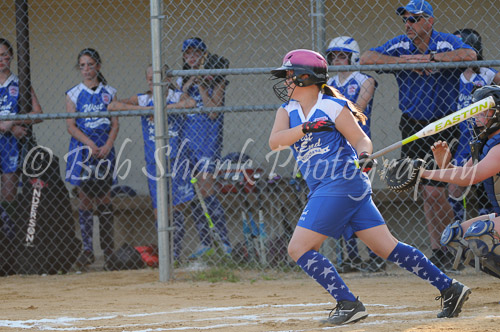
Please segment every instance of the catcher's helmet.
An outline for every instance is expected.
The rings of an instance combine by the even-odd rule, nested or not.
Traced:
[[[284,57],[282,66],[271,71],[271,73],[275,78],[282,79],[272,87],[277,97],[284,102],[288,102],[289,98],[287,94],[287,85],[283,83],[287,80],[286,71],[293,71],[293,74],[291,78],[295,86],[302,87],[313,85],[326,84],[328,77],[327,71],[328,67],[327,61],[325,59],[320,53],[310,50],[304,49],[299,49],[288,52]],[[308,76],[302,76],[306,74]]]
[[[330,58],[333,51],[338,51],[350,54],[349,60],[349,64],[359,64],[360,56],[360,49],[358,43],[351,37],[345,36],[341,36],[335,38],[331,40],[328,47],[325,52],[330,65],[332,62]]]
[[[476,140],[480,140],[487,137],[487,135],[500,128],[500,86],[496,85],[487,85],[479,88],[474,91],[472,95],[472,101],[473,103],[481,100],[490,96],[494,98],[496,105],[493,109],[496,109],[493,115],[489,116],[485,125],[478,126],[477,122],[474,118],[468,119],[469,129],[471,131],[472,137]]]
[[[472,95],[472,101],[473,103],[481,100],[490,96],[494,98],[496,104],[495,108],[499,109],[500,103],[500,86],[498,85],[489,85],[478,88],[474,91]]]
[[[477,60],[483,60],[483,55],[482,40],[480,35],[476,30],[468,28],[463,28],[465,29],[460,29],[454,32],[453,35],[455,35],[460,36],[460,37],[464,43],[470,46],[476,51],[477,55]]]

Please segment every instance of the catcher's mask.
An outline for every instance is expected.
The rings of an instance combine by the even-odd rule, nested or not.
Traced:
[[[274,79],[282,79],[274,85],[273,89],[277,97],[284,102],[288,102],[293,92],[288,97],[288,89],[292,83],[297,87],[306,87],[314,84],[319,85],[327,83],[328,76],[327,72],[328,68],[327,62],[323,56],[317,52],[304,49],[298,49],[289,52],[284,56],[282,66],[271,71]],[[287,78],[287,72],[291,74]],[[286,82],[291,79],[290,83]]]

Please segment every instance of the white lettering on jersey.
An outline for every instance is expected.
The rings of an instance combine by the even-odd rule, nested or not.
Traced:
[[[321,147],[321,138],[314,144],[309,144],[312,140],[312,133],[308,133],[308,134],[304,136],[301,140],[300,149],[296,152],[298,152],[297,161],[300,162],[306,162],[316,155],[320,154],[324,154],[330,151],[330,146]]]
[[[102,111],[107,107],[102,103],[98,104],[87,104],[83,105],[82,110],[82,112],[98,112]]]

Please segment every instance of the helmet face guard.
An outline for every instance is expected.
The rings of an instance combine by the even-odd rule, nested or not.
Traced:
[[[288,96],[288,87],[291,85],[286,82],[287,79],[291,79],[295,87],[304,87],[314,85],[325,84],[328,78],[327,69],[328,65],[324,57],[319,53],[309,50],[300,49],[289,52],[285,55],[282,66],[271,71],[271,73],[275,79],[282,79],[272,87],[277,97],[284,102],[288,102],[291,96]],[[289,77],[287,77],[287,71],[291,71],[294,73]]]

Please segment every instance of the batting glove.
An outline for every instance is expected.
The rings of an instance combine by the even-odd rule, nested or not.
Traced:
[[[370,159],[370,154],[369,154],[366,152],[362,152],[359,156],[359,161],[358,159],[359,166],[362,170],[364,172],[368,172],[373,168],[377,166],[377,161],[374,159]]]
[[[304,134],[312,132],[333,131],[332,125],[333,127],[334,123],[329,120],[318,120],[320,121],[311,122],[311,121],[303,123],[302,126],[302,130]]]

